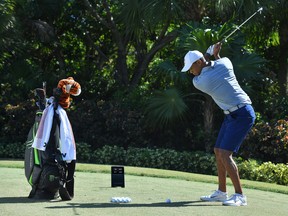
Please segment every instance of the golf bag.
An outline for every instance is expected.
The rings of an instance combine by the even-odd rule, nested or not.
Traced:
[[[35,121],[29,132],[27,139],[25,143],[26,147],[25,152],[25,160],[24,164],[25,168],[25,175],[32,188],[28,198],[45,199],[54,199],[60,197],[64,200],[71,200],[74,196],[74,175],[76,162],[74,159],[69,163],[63,160],[59,149],[60,139],[60,121],[59,116],[56,112],[57,105],[57,100],[54,101],[54,113],[50,135],[45,151],[41,151],[32,147],[33,142],[35,138],[43,112],[46,106],[46,98],[45,89],[35,89],[35,95],[38,99],[37,105],[39,109],[36,113]]]

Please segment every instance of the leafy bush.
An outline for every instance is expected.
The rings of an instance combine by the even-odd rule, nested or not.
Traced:
[[[94,151],[92,155],[91,160],[92,163],[105,164],[114,164],[112,165],[121,164],[125,164],[125,151],[123,147],[109,146],[103,146],[104,147],[100,148],[99,149]]]
[[[214,155],[207,154],[204,152],[178,152],[174,150],[166,149],[152,149],[144,148],[146,149],[136,148],[129,148],[126,155],[126,165],[133,166],[146,167],[163,169],[176,170],[181,171],[215,175],[216,173],[215,164],[215,160]]]
[[[104,144],[107,145],[114,146],[112,145],[122,146],[127,149],[130,146],[142,146],[147,143],[142,125],[143,116],[140,111],[135,110],[128,108],[120,102],[112,101],[107,102],[102,100],[98,101],[94,100],[86,100],[76,106],[74,110],[69,110],[68,115],[72,125],[75,138],[84,142],[89,143],[92,149],[100,149]]]
[[[251,133],[248,138],[249,145],[244,145],[242,150],[243,154],[250,158],[255,158],[259,159],[263,161],[270,161],[276,163],[288,163],[288,120],[281,119],[276,121],[266,122],[262,121],[256,124],[252,129]]]
[[[255,160],[247,160],[240,162],[238,166],[240,175],[241,175],[241,178],[246,179],[265,182],[272,183],[274,183],[282,185],[288,185],[288,164],[278,163],[279,164],[274,164],[271,162],[265,162],[261,164]]]
[[[77,143],[76,145],[77,157],[77,161],[82,162],[84,162],[89,163],[91,160],[93,152],[91,152],[91,146],[89,144],[85,143]]]
[[[128,148],[126,151],[123,147],[113,146],[104,146],[101,148],[95,150],[91,150],[91,146],[85,143],[77,143],[77,161],[81,162],[101,164],[121,165],[154,168],[174,170],[180,171],[213,175],[217,175],[215,159],[214,155],[203,152],[195,151],[197,152],[189,152],[185,151],[179,152],[171,149],[141,148]],[[262,163],[256,160],[244,160],[241,158],[235,158],[241,178],[244,179],[274,183],[284,185],[288,185],[288,164],[279,163],[274,165],[272,162],[266,162]],[[0,158],[11,158],[24,159],[25,145],[20,143],[11,143],[13,144],[0,143]]]
[[[239,161],[239,160],[237,161],[239,173],[241,178],[245,179],[256,180],[258,172],[257,174],[257,171],[260,163],[255,160],[244,160]]]
[[[274,164],[270,162],[265,162],[258,167],[257,172],[258,174],[256,180],[259,181],[267,182],[272,183],[276,183],[282,185],[288,185],[288,164]]]
[[[25,149],[25,145],[22,143],[1,143],[0,141],[0,158],[7,158],[20,159],[24,159]]]
[[[36,109],[34,105],[32,109],[30,104],[35,104],[35,101],[31,99],[20,103],[16,105],[6,104],[1,104],[0,107],[0,114],[1,112],[0,123],[1,127],[0,128],[0,140],[7,143],[24,142],[27,137],[27,135],[30,129],[33,124],[35,117],[35,113],[37,109]]]
[[[144,148],[129,148],[126,153],[126,165],[136,166],[145,167],[149,167],[149,165],[153,163],[151,163],[153,155],[153,151],[152,149]],[[155,153],[154,156],[155,158]],[[154,168],[156,168],[155,166]]]

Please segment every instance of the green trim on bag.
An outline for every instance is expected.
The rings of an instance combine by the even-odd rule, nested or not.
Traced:
[[[40,165],[40,162],[38,152],[36,148],[34,148],[34,164],[39,165]]]
[[[32,173],[29,179],[29,181],[28,181],[31,186],[33,185],[32,180]]]
[[[40,165],[40,162],[38,152],[36,148],[34,148],[34,164],[39,165]],[[36,136],[39,124],[38,122],[35,122],[33,129],[33,142]],[[39,114],[41,113],[42,115],[42,112],[38,112],[35,114]]]
[[[44,113],[42,111],[38,111],[37,110],[36,115],[42,115]]]
[[[33,129],[33,141],[35,137],[38,129],[39,123],[37,122],[35,122],[33,126],[34,126]]]

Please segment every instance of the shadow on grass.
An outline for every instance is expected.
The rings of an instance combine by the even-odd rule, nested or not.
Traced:
[[[22,203],[28,203],[43,202],[47,202],[47,200],[41,199],[30,199],[27,197],[0,197],[0,206],[1,204],[5,204]]]
[[[182,202],[177,202],[167,203],[163,202],[155,203],[145,203],[141,204],[137,203],[90,203],[67,203],[67,205],[63,206],[53,206],[47,207],[45,208],[52,209],[57,209],[78,208],[130,208],[149,207],[153,207],[151,208],[160,207],[177,207],[206,206],[219,206],[219,204],[210,202],[196,201],[180,201]]]
[[[60,197],[55,199],[37,198],[20,197],[0,197],[0,207],[2,203],[3,204],[13,204],[30,203],[41,203],[50,202],[48,203],[55,202],[64,202]]]
[[[81,208],[111,208],[118,207],[116,208],[122,207],[126,208],[127,207],[175,207],[196,206],[210,206],[214,204],[216,205],[215,203],[199,201],[180,201],[182,202],[177,202],[167,203],[163,202],[155,203],[145,203],[141,204],[137,203],[88,203],[65,203],[68,205],[62,206],[51,206],[46,208],[50,208],[53,209],[76,208],[74,207]],[[7,204],[26,203],[47,202],[53,202],[53,200],[41,199],[30,199],[27,197],[0,197],[0,205],[3,204]],[[57,199],[59,200],[54,200],[57,202],[66,202],[61,200]]]
[[[76,208],[74,207],[81,208],[114,208],[141,207],[176,207],[197,206],[218,206],[219,204],[211,202],[204,202],[199,200],[195,201],[187,201],[175,202],[167,203],[163,202],[155,203],[145,203],[141,204],[137,203],[72,203],[64,201],[60,200],[62,199],[57,199],[56,202],[66,202],[64,206],[50,206],[45,208],[55,209]],[[0,197],[0,205],[3,204],[29,203],[46,202],[53,202],[53,200],[41,199],[30,199],[27,197]]]

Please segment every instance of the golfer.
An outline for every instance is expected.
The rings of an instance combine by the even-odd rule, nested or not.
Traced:
[[[214,45],[210,46],[207,51],[210,55],[214,55],[216,61],[209,61],[208,54],[205,60],[202,53],[196,50],[188,52],[184,58],[184,65],[182,72],[190,71],[188,72],[194,75],[193,82],[194,86],[201,91],[211,96],[217,105],[223,110],[225,117],[220,130],[218,136],[214,149],[218,174],[218,189],[210,195],[199,197],[203,201],[219,201],[228,206],[243,206],[247,205],[247,198],[243,193],[237,166],[232,157],[234,152],[237,153],[245,137],[253,125],[255,120],[255,114],[249,97],[241,88],[235,76],[232,63],[227,57],[220,58],[221,43],[219,42]],[[228,198],[228,195],[226,185],[226,175],[228,174],[233,184],[235,191],[235,193]]]

